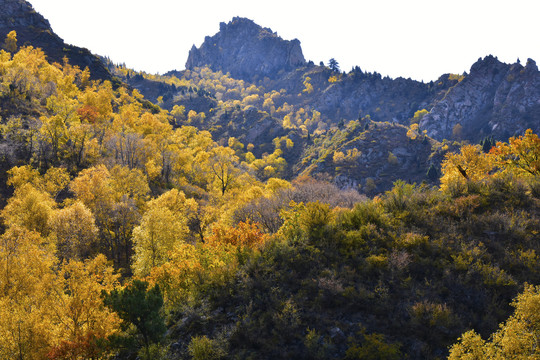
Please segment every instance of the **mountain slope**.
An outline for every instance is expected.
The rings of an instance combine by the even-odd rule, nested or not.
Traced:
[[[94,55],[87,49],[67,44],[57,35],[53,32],[48,21],[41,15],[34,10],[31,4],[23,0],[0,0],[0,41],[3,41],[8,33],[13,30],[17,31],[18,46],[30,45],[41,48],[52,62],[62,63],[64,56],[68,58],[71,65],[75,65],[83,69],[87,67],[90,69],[92,79],[111,79],[111,75],[99,58]]]
[[[258,156],[271,152],[274,143],[286,137],[294,142],[294,148],[283,155],[288,164],[288,178],[302,174],[329,174],[336,183],[365,185],[368,177],[376,178],[377,191],[387,190],[399,177],[418,182],[426,180],[427,166],[437,165],[443,154],[439,152],[435,159],[427,147],[420,147],[422,155],[410,151],[400,163],[403,171],[384,171],[388,156],[396,149],[409,149],[412,140],[405,136],[411,123],[418,124],[417,134],[439,141],[448,140],[478,142],[489,136],[502,141],[529,128],[536,132],[540,131],[540,74],[533,60],[529,59],[526,66],[504,64],[491,55],[472,65],[469,75],[443,74],[437,81],[425,83],[403,78],[392,79],[376,73],[366,73],[356,66],[348,73],[333,70],[326,66],[304,61],[299,42],[283,40],[269,29],[264,29],[248,19],[238,17],[227,23],[222,23],[218,33],[206,39],[200,47],[191,49],[184,71],[174,71],[159,77],[142,74],[124,75],[123,79],[154,101],[162,100],[161,106],[171,111],[177,105],[186,109],[177,124],[189,124],[210,132],[224,142],[233,137],[245,146],[254,145],[253,153]],[[381,154],[379,161],[358,162],[352,165],[355,171],[332,164],[333,152],[342,150],[331,140],[351,121],[365,119],[373,122],[400,124],[402,128],[382,124],[366,129],[370,142],[348,143],[343,150],[356,149],[363,154]],[[433,154],[443,147],[435,141],[427,140]],[[187,116],[191,110],[198,114],[195,123]],[[381,172],[389,175],[383,180],[377,177]]]

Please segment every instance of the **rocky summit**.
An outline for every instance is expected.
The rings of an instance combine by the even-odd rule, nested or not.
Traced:
[[[535,62],[530,58],[524,67],[519,62],[510,65],[500,62],[496,57],[488,56],[483,59],[479,59],[471,68],[470,73],[454,86],[450,88],[443,98],[433,104],[429,112],[420,123],[421,128],[427,130],[428,135],[440,140],[453,138],[457,140],[465,139],[478,140],[488,136],[493,136],[498,139],[504,139],[517,134],[521,134],[528,128],[538,131],[540,127],[540,74]]]
[[[46,54],[51,61],[62,63],[64,57],[68,58],[71,65],[75,65],[83,69],[89,67],[92,79],[111,79],[110,74],[100,59],[94,55],[87,49],[74,46],[65,43],[52,29],[48,20],[34,10],[31,4],[23,0],[0,0],[0,39],[4,39],[9,32],[16,31],[19,46],[29,45],[41,48]]]
[[[299,40],[295,39],[290,41],[284,40],[271,30],[257,25],[251,20],[245,18],[235,17],[228,23],[221,23],[219,32],[211,37],[206,37],[200,48],[192,47],[186,65],[187,70],[196,67],[208,66],[215,71],[229,72],[233,77],[246,78],[252,79],[254,75],[274,77],[281,71],[286,71],[304,65],[305,61]]]

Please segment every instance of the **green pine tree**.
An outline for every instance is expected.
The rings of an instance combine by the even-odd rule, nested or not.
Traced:
[[[131,284],[120,290],[116,289],[108,293],[104,292],[102,295],[104,299],[104,304],[116,312],[123,321],[125,329],[133,324],[142,338],[142,343],[148,358],[151,344],[160,342],[166,331],[165,323],[161,311],[163,304],[163,297],[158,285],[148,290],[148,283],[144,281],[134,280]]]

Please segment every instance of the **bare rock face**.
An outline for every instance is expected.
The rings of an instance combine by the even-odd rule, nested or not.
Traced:
[[[186,63],[186,68],[191,69],[207,65],[215,71],[231,72],[231,76],[246,79],[251,79],[256,76],[275,78],[281,70],[287,71],[306,64],[302,51],[299,40],[295,39],[291,41],[284,40],[271,30],[267,28],[263,28],[246,18],[235,17],[227,24],[221,23],[219,32],[211,37],[207,37],[200,48],[192,47]]]
[[[24,0],[0,0],[0,44],[2,43],[9,32],[15,30],[17,34],[18,46],[24,46],[29,45],[41,48],[45,53],[50,61],[62,63],[64,57],[68,58],[70,64],[78,66],[83,69],[87,67],[90,69],[92,79],[110,79],[111,75],[99,58],[92,54],[87,49],[81,48],[66,44],[59,36],[54,33],[48,21],[41,15],[35,11],[30,3]]]
[[[505,140],[514,135],[521,134],[529,128],[536,132],[540,131],[540,74],[534,61],[529,59],[525,67],[518,63],[511,65],[503,63],[491,55],[483,59],[479,59],[471,68],[470,74],[448,91],[444,98],[437,102],[423,119],[420,124],[420,128],[427,131],[428,135],[439,140],[446,138],[458,140],[466,139],[476,141],[492,135],[497,139]]]
[[[31,5],[27,2],[23,0],[0,0],[0,7],[2,10],[0,13],[0,28],[8,28],[33,27],[44,29],[50,29],[50,23],[38,13],[34,11]]]

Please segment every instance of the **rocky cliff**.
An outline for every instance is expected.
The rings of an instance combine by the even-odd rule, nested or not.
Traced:
[[[18,46],[29,45],[42,48],[51,61],[62,63],[64,56],[69,59],[70,64],[79,66],[81,68],[90,68],[92,79],[110,79],[111,75],[99,58],[92,54],[86,49],[66,44],[59,36],[54,33],[48,21],[41,15],[34,10],[31,4],[23,0],[0,0],[0,43],[2,43],[8,33],[13,30],[17,31]]]
[[[493,56],[488,56],[483,59],[479,59],[471,68],[470,73],[457,84],[449,89],[445,96],[434,104],[429,113],[420,122],[421,129],[426,129],[429,135],[440,140],[445,138],[459,140],[464,139],[476,141],[488,136],[493,136],[497,139],[505,140],[510,136],[523,133],[527,128],[531,128],[536,132],[540,131],[540,74],[535,62],[529,58],[525,67],[518,63],[512,65],[503,63]]]
[[[287,71],[306,63],[300,45],[300,41],[296,39],[289,41],[281,39],[278,35],[268,28],[264,28],[245,18],[235,17],[228,23],[221,23],[219,32],[211,37],[207,37],[199,49],[193,46],[189,54],[186,64],[186,69],[207,65],[215,71],[230,72],[233,77],[253,80],[254,76],[275,78],[281,70]]]

